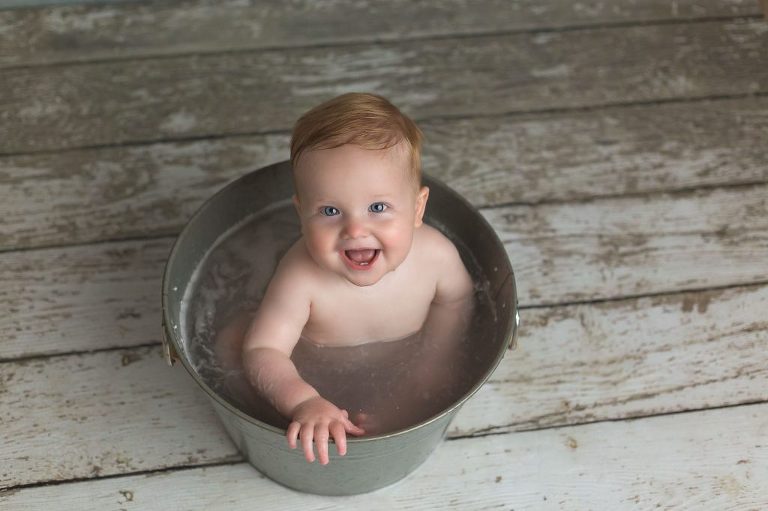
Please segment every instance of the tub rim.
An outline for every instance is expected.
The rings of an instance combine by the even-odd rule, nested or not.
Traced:
[[[206,394],[231,413],[250,424],[275,433],[282,437],[287,433],[282,429],[255,418],[237,408],[207,385],[191,365],[187,357],[178,353],[183,353],[180,329],[169,329],[168,325],[172,325],[168,304],[171,298],[170,285],[170,269],[184,240],[189,236],[190,228],[207,210],[216,200],[249,176],[277,166],[285,166],[290,168],[290,160],[284,160],[249,171],[231,181],[204,201],[187,221],[175,240],[169,254],[163,271],[161,304],[162,308],[162,341],[165,358],[169,365],[173,366],[176,360],[180,360],[185,369]],[[347,435],[346,444],[358,444],[394,438],[427,426],[455,412],[487,382],[508,351],[516,348],[519,325],[519,314],[517,288],[513,269],[504,245],[491,225],[475,206],[444,182],[422,171],[422,187],[435,185],[475,213],[479,220],[492,236],[492,243],[507,256],[504,260],[508,274],[499,287],[499,293],[507,281],[511,280],[511,304],[514,308],[503,328],[503,337],[505,341],[486,371],[461,398],[440,412],[422,421],[405,428],[382,434],[362,437]]]

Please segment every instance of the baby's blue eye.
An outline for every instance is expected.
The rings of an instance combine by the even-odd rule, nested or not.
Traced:
[[[321,208],[321,213],[325,216],[334,216],[339,214],[340,213],[338,209],[334,207],[330,206],[325,206]]]
[[[372,204],[369,206],[369,211],[376,213],[380,213],[385,211],[387,209],[387,205],[381,202],[377,202]]]

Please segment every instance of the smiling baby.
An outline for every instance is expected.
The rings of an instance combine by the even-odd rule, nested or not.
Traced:
[[[301,378],[290,357],[301,336],[320,346],[347,346],[402,339],[420,330],[435,303],[458,315],[465,314],[473,295],[473,283],[453,243],[436,229],[422,222],[430,190],[421,185],[420,156],[422,134],[415,124],[386,99],[372,94],[350,93],[332,99],[307,112],[295,124],[290,148],[295,192],[293,200],[300,219],[302,235],[281,260],[247,332],[243,346],[244,367],[250,384],[291,422],[286,433],[289,445],[294,449],[299,438],[307,461],[314,461],[313,441],[321,464],[329,463],[328,440],[333,437],[340,455],[346,454],[346,434],[361,435],[366,432],[351,421],[348,413],[327,400]]]

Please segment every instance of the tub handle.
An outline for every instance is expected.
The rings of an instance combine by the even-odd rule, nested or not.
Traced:
[[[506,307],[510,304],[506,301],[510,299],[514,302],[515,311],[514,316],[514,323],[511,329],[511,333],[507,348],[509,350],[513,350],[517,348],[518,333],[520,320],[517,297],[514,280],[514,273],[510,272],[506,276],[496,290],[494,296],[494,300],[497,304],[502,299],[502,307]]]
[[[170,341],[168,337],[167,329],[164,320],[162,326],[162,335],[163,353],[167,364],[172,367],[178,359],[178,354]]]
[[[508,350],[515,350],[518,345],[517,339],[518,341],[518,333],[520,321],[519,311],[516,303],[515,318],[515,323],[510,341],[508,346]]]

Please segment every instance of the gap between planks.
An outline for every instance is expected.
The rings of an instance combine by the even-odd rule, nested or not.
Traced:
[[[542,207],[484,211],[505,243],[520,283],[519,296],[522,305],[574,302],[614,297],[738,285],[765,281],[764,263],[765,189],[757,188],[746,193],[719,191],[681,199],[597,201],[578,207]],[[157,340],[160,318],[156,300],[163,267],[167,260],[172,237],[157,240],[90,245],[2,255],[2,279],[8,292],[0,297],[0,303],[7,304],[9,315],[0,320],[7,330],[7,341],[0,351],[7,357],[37,351],[60,351]],[[61,328],[71,329],[64,345],[58,340]],[[575,265],[583,269],[577,273],[568,270]],[[114,297],[108,304],[103,301],[104,296]],[[684,262],[695,258],[698,266]],[[719,272],[702,270],[719,267]]]
[[[719,412],[731,409],[737,409],[741,412],[753,409],[760,411],[768,401],[755,401],[737,404],[711,407],[702,409],[696,409],[617,419],[606,419],[589,422],[570,424],[533,429],[491,433],[480,435],[473,435],[444,438],[443,443],[449,443],[467,441],[476,441],[492,437],[499,437],[534,433],[539,432],[556,432],[565,430],[569,433],[591,428],[604,424],[629,423],[650,420],[663,419],[667,417],[678,416],[685,417],[712,412]],[[15,485],[0,489],[0,499],[7,498],[21,491],[42,488],[81,483],[126,479],[141,476],[171,475],[192,470],[239,466],[248,467],[249,463],[241,456],[229,460],[205,463],[190,464],[147,470],[142,470],[91,477],[82,477],[59,480],[51,480]],[[566,443],[569,448],[576,449],[578,445],[572,435],[565,435]],[[264,480],[269,480],[266,476],[257,471],[253,471],[257,478]],[[764,446],[758,445],[754,447],[760,448]],[[417,473],[423,470],[419,468]],[[412,475],[405,479],[411,479]],[[430,459],[435,455],[431,454]]]
[[[655,298],[672,297],[678,295],[701,294],[731,290],[757,288],[768,285],[768,280],[701,288],[693,288],[659,292],[592,299],[518,306],[518,311],[533,310],[542,310],[585,305],[596,305],[612,303],[619,304],[623,302],[633,301],[648,298]],[[131,351],[154,347],[163,345],[161,340],[143,343],[84,350],[74,350],[63,352],[45,353],[23,356],[0,358],[0,364],[15,363],[25,363],[34,361],[118,351]],[[519,431],[528,431],[526,428]],[[471,434],[465,437],[475,436]]]
[[[523,119],[535,116],[547,117],[568,114],[591,113],[608,113],[626,108],[692,104],[756,98],[768,98],[768,90],[729,94],[717,94],[689,97],[664,98],[610,102],[562,107],[504,110],[493,112],[425,115],[420,117],[412,117],[417,124],[449,121],[466,121],[488,119]],[[46,148],[27,151],[0,151],[0,159],[14,157],[53,154],[64,154],[72,152],[116,148],[150,147],[155,145],[225,140],[261,136],[290,136],[291,131],[286,129],[269,129],[267,130],[234,131],[217,134],[210,134],[151,139],[122,141],[99,144],[72,145],[59,148]]]
[[[759,6],[731,1],[707,7],[675,3],[671,7],[662,2],[640,6],[619,2],[610,9],[581,9],[577,6],[551,4],[518,3],[513,10],[509,5],[487,1],[469,5],[461,2],[399,6],[380,6],[377,15],[352,2],[346,5],[342,2],[329,8],[315,6],[316,11],[308,15],[301,4],[245,7],[234,2],[222,2],[214,9],[201,2],[186,2],[176,7],[153,9],[154,5],[68,6],[53,6],[0,13],[0,23],[6,22],[9,41],[15,42],[28,37],[35,43],[33,52],[27,52],[23,43],[10,50],[10,55],[0,59],[10,63],[5,67],[42,65],[62,54],[73,62],[82,61],[92,56],[117,60],[132,52],[136,55],[197,54],[244,49],[285,49],[355,42],[401,40],[426,40],[431,37],[446,36],[456,37],[500,33],[527,33],[542,31],[582,30],[597,27],[628,27],[643,24],[688,23],[711,21],[729,21],[759,17]],[[364,29],[355,33],[356,26],[344,34],[346,41],[329,27],[344,24],[346,16],[352,15]],[[142,31],[150,15],[152,23],[163,29],[159,41]],[[305,40],[291,28],[296,25],[313,27],[312,22],[318,25]],[[203,48],[190,34],[207,33],[211,34]],[[271,25],[270,29],[254,31],[249,22]],[[57,49],[58,38],[64,38],[68,45]],[[130,48],[121,47],[124,41],[135,41]],[[222,35],[221,26],[230,26],[230,31]],[[413,23],[420,18],[428,18],[428,23]],[[16,63],[28,58],[32,63]],[[447,12],[453,15],[449,22]]]
[[[467,436],[495,425],[513,424],[516,429],[573,424],[602,418],[624,418],[764,400],[765,353],[761,348],[765,321],[754,314],[768,301],[768,287],[715,293],[710,296],[695,295],[645,299],[636,304],[572,307],[567,310],[526,314],[522,343],[513,356],[506,356],[495,373],[457,415],[448,435]],[[50,480],[53,469],[59,477],[96,475],[226,459],[236,454],[223,434],[206,398],[183,369],[167,370],[157,348],[144,348],[142,353],[125,349],[125,354],[99,354],[0,367],[7,390],[0,396],[9,406],[9,443],[1,449],[8,454],[7,483],[31,483],[38,479]],[[60,447],[65,459],[51,459],[48,452],[62,438],[70,439]],[[157,433],[147,440],[148,430]]]
[[[5,116],[17,128],[4,139],[4,154],[58,148],[144,140],[151,138],[171,138],[243,132],[243,123],[262,126],[264,131],[290,128],[285,123],[322,99],[349,90],[373,90],[394,100],[417,120],[438,115],[492,113],[610,104],[618,102],[713,96],[765,92],[762,54],[757,50],[764,37],[761,22],[699,25],[689,31],[677,26],[632,28],[621,35],[613,31],[596,31],[527,38],[523,36],[489,37],[458,47],[442,41],[419,45],[392,43],[385,46],[350,47],[339,55],[330,50],[276,51],[252,57],[241,55],[225,59],[181,57],[162,62],[145,61],[132,64],[95,64],[55,73],[47,70],[8,73],[3,79],[12,107]],[[285,96],[286,86],[291,92],[291,105],[268,100]],[[483,102],[471,101],[459,91],[471,89]],[[105,103],[99,94],[83,93],[83,84],[109,98]],[[254,87],[264,92],[260,101],[253,100]],[[169,82],[169,77],[183,72],[184,80]],[[225,104],[212,102],[226,92],[228,100]],[[632,60],[622,59],[622,54],[633,54]],[[758,70],[745,76],[743,68]]]
[[[542,199],[534,202],[520,201],[508,201],[497,204],[485,205],[481,204],[473,205],[478,211],[490,211],[508,208],[534,208],[540,206],[584,205],[600,201],[608,201],[612,200],[683,196],[695,195],[699,193],[720,190],[733,190],[748,189],[768,185],[768,180],[755,180],[736,183],[705,184],[692,186],[685,186],[670,190],[662,190],[642,192],[630,192],[594,195],[589,197],[581,197],[569,199]],[[30,246],[8,247],[0,247],[0,254],[9,254],[105,245],[129,242],[156,241],[167,241],[171,244],[181,232],[182,228],[142,235],[109,237],[101,239],[67,243],[54,243]],[[623,297],[632,298],[654,295],[650,294],[632,294],[606,298],[605,300],[615,300]],[[589,300],[576,301],[552,302],[552,305],[563,305],[581,303],[589,303]],[[681,291],[694,291],[719,288],[717,286],[712,288],[699,288],[681,289]]]
[[[439,42],[447,40],[463,41],[486,37],[500,37],[522,35],[572,33],[593,30],[607,30],[661,26],[692,25],[700,23],[732,22],[761,20],[763,17],[759,14],[751,15],[713,16],[682,20],[646,20],[648,21],[584,24],[560,27],[547,27],[513,30],[493,30],[468,33],[449,33],[432,35],[366,39],[364,38],[348,41],[311,43],[296,45],[268,45],[215,50],[181,51],[173,53],[150,53],[139,55],[122,57],[118,55],[103,58],[62,60],[54,62],[0,66],[3,71],[12,71],[43,68],[72,67],[80,65],[103,64],[118,62],[134,62],[167,60],[182,57],[190,57],[233,56],[285,50],[354,48],[356,46],[374,46],[395,43],[416,43]]]
[[[701,113],[698,106],[635,107],[630,109],[516,119],[508,118],[426,123],[422,125],[431,142],[424,154],[424,171],[450,185],[478,208],[489,210],[507,207],[582,203],[589,200],[649,197],[662,194],[756,186],[766,182],[765,156],[757,149],[762,134],[768,134],[768,101],[741,100],[707,103]],[[10,199],[3,205],[8,229],[0,252],[79,245],[93,242],[150,239],[177,234],[194,210],[220,187],[253,169],[252,161],[282,161],[288,145],[288,134],[278,136],[226,137],[199,142],[158,143],[132,149],[117,148],[65,151],[56,156],[38,155],[0,158],[0,170],[6,177],[0,188]],[[138,187],[113,185],[133,173],[137,174]],[[696,133],[697,126],[707,126],[705,133]],[[670,117],[678,120],[658,125]],[[181,196],[174,191],[181,185]]]

